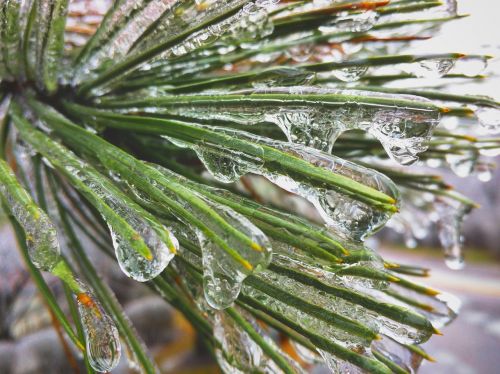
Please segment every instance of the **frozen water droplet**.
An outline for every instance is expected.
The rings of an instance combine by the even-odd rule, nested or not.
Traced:
[[[463,150],[460,154],[456,154],[452,153],[446,154],[445,158],[451,169],[457,176],[461,177],[465,177],[470,176],[473,172],[476,166],[478,159],[478,152],[475,150]]]
[[[230,306],[240,293],[243,280],[253,271],[258,271],[267,266],[271,258],[270,244],[265,235],[245,218],[239,214],[224,206],[209,202],[212,208],[233,227],[251,240],[255,248],[251,248],[235,238],[219,233],[230,247],[238,251],[246,261],[246,265],[237,262],[219,245],[198,230],[197,233],[202,251],[203,277],[205,297],[210,306],[216,309],[224,309]]]
[[[365,32],[371,29],[376,23],[379,17],[378,13],[371,10],[367,10],[367,11],[356,13],[347,12],[339,13],[332,22],[323,25],[318,28],[320,32],[327,33],[340,32],[344,31],[355,32]]]
[[[491,133],[496,134],[500,132],[500,109],[493,107],[480,107],[474,111],[480,123],[487,131]]]
[[[304,45],[299,45],[290,47],[290,48],[285,51],[285,54],[294,61],[296,62],[303,63],[309,60],[311,57],[313,53],[313,49],[314,45],[310,44],[302,44]]]
[[[485,57],[479,56],[465,56],[456,60],[455,65],[453,69],[453,73],[462,74],[468,77],[474,77],[482,73],[486,69],[488,65],[488,61]]]
[[[450,248],[447,254],[445,254],[445,263],[447,267],[453,270],[460,270],[464,268],[465,267],[465,263],[461,252],[461,248],[459,246],[455,246],[451,248]]]
[[[90,365],[97,371],[102,372],[109,372],[117,366],[121,355],[121,346],[118,331],[113,321],[100,304],[91,293],[87,291],[83,286],[84,293],[77,294],[78,308],[86,342],[86,349]]]
[[[455,60],[449,59],[428,59],[416,63],[408,64],[404,66],[404,70],[417,76],[421,78],[439,78],[443,76],[449,72],[453,67],[455,63]]]
[[[455,270],[463,268],[464,266],[463,256],[461,247],[463,239],[461,233],[462,223],[465,217],[470,211],[472,207],[453,201],[436,201],[436,209],[439,214],[438,229],[438,234],[444,253],[446,263],[450,268]]]
[[[333,75],[340,80],[344,82],[351,82],[359,80],[366,72],[369,68],[366,66],[354,66],[356,67],[351,67],[334,70],[332,71],[332,75]]]
[[[145,282],[154,278],[160,274],[165,268],[173,257],[174,254],[163,240],[143,221],[138,221],[133,224],[134,228],[144,241],[150,250],[153,258],[146,258],[138,253],[131,245],[130,240],[125,239],[110,226],[109,227],[116,256],[119,265],[123,272],[128,276],[139,282]],[[176,237],[170,236],[170,238],[176,248],[178,248]]]
[[[133,236],[124,237],[122,230],[108,218],[108,213],[103,207],[97,206],[108,225],[111,234],[116,256],[120,267],[126,275],[138,281],[143,282],[153,279],[163,271],[173,257],[178,247],[177,240],[166,228],[156,221],[153,217],[120,191],[106,179],[96,174],[90,166],[80,161],[71,165],[65,165],[65,169],[75,178],[82,182],[110,208],[118,215],[125,220],[134,232]],[[138,251],[133,244],[141,241],[144,243],[149,251],[148,257]],[[123,183],[119,175],[113,174],[114,179],[119,183]]]
[[[209,305],[215,309],[224,309],[230,306],[239,294],[243,280],[253,272],[257,272],[268,266],[271,259],[271,244],[265,235],[245,217],[226,206],[215,202],[203,195],[192,191],[199,201],[196,206],[206,205],[211,210],[210,214],[179,199],[178,195],[158,185],[162,191],[178,201],[206,227],[195,226],[189,221],[179,218],[195,233],[202,251],[203,281],[205,297]],[[191,182],[163,167],[155,166],[156,169],[169,178],[170,183],[177,183],[181,185],[187,185]]]
[[[0,171],[3,175],[0,179],[0,195],[3,195],[12,214],[24,230],[28,253],[31,261],[38,269],[50,272],[60,260],[60,249],[55,226],[45,212],[38,207],[33,201],[30,195],[19,184],[11,169],[5,161],[0,160]]]
[[[484,163],[479,163],[476,167],[476,172],[478,180],[482,182],[489,182],[492,178],[493,173],[492,172],[493,165]]]
[[[430,138],[434,129],[440,121],[440,113],[429,100],[409,95],[394,95],[354,90],[339,90],[306,86],[295,86],[293,87],[273,87],[250,90],[244,92],[259,94],[265,98],[265,94],[279,94],[285,97],[281,102],[275,102],[271,105],[267,100],[261,101],[251,100],[251,95],[240,95],[238,100],[224,100],[225,95],[220,95],[220,99],[210,104],[181,101],[164,102],[161,107],[169,113],[201,119],[227,121],[242,125],[253,125],[272,122],[280,127],[290,142],[303,144],[330,153],[338,136],[346,130],[357,129],[369,132],[380,141],[391,158],[404,165],[410,164],[418,160],[417,154],[427,149],[426,143]],[[336,96],[343,97],[353,97],[352,101],[331,102],[323,97]],[[392,105],[376,105],[369,102],[369,98],[385,100],[396,103]],[[227,156],[227,162],[232,166],[228,169],[234,169],[235,157]],[[306,94],[312,97],[304,102],[300,94]],[[315,105],[311,105],[308,100],[314,100]],[[217,150],[211,151],[214,155]],[[232,178],[236,178],[237,172]],[[316,101],[314,95],[318,96]]]

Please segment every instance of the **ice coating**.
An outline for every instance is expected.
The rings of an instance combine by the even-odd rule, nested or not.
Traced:
[[[422,356],[409,349],[405,346],[386,336],[383,336],[381,340],[372,342],[371,351],[380,354],[396,364],[409,373],[416,373],[423,359]]]
[[[216,352],[216,358],[224,373],[245,373],[257,370],[267,373],[282,373],[281,369],[277,366],[275,362],[269,358],[259,345],[251,338],[249,334],[238,325],[234,321],[228,314],[221,312],[215,312],[213,318],[213,327],[214,337],[220,342],[221,346]],[[243,318],[252,325],[252,326],[260,335],[264,335],[267,344],[271,345],[274,349],[279,351],[293,368],[295,373],[304,373],[300,366],[291,360],[285,353],[281,352],[272,339],[265,335],[261,330],[256,320],[250,315],[238,308],[237,310],[241,313]]]
[[[418,160],[418,154],[428,149],[426,144],[440,120],[440,110],[429,100],[416,96],[387,94],[353,90],[340,90],[301,86],[261,89],[233,93],[222,95],[213,95],[168,97],[153,99],[154,107],[148,107],[145,101],[141,103],[146,111],[163,112],[198,119],[218,121],[227,121],[241,125],[251,125],[271,123],[277,125],[287,137],[290,142],[302,144],[331,153],[336,140],[342,132],[355,129],[366,131],[378,139],[390,157],[403,165],[411,164]]]
[[[436,58],[434,59],[426,59],[419,62],[404,65],[403,70],[408,73],[413,74],[417,77],[422,78],[439,78],[445,75],[452,70],[455,65],[455,59],[448,59]]]
[[[345,12],[338,13],[333,20],[322,25],[318,29],[319,31],[327,34],[337,32],[365,32],[371,29],[376,23],[379,17],[378,13],[372,10],[363,11],[355,13]]]
[[[321,279],[324,283],[329,285],[332,289],[339,291],[338,296],[334,294],[318,293],[314,287],[291,280],[288,276],[265,271],[258,276],[265,279],[270,283],[279,286],[281,290],[286,291],[312,304],[351,320],[359,322],[373,331],[387,335],[400,342],[406,344],[410,344],[417,343],[428,340],[432,333],[430,328],[417,328],[385,316],[377,310],[360,305],[360,302],[352,302],[346,295],[351,293],[361,295],[371,302],[377,300],[368,295],[372,289],[363,287],[358,281],[357,287],[353,288],[348,281],[339,277],[335,277],[329,276],[327,281],[323,276]],[[289,269],[297,269],[297,265],[292,262],[288,262]],[[409,309],[402,309],[400,313],[409,312]],[[319,274],[325,273],[318,269]],[[283,260],[281,266],[284,266]]]
[[[32,263],[39,269],[45,271],[52,271],[61,259],[59,242],[58,241],[56,228],[45,212],[35,204],[30,195],[21,187],[12,171],[5,161],[0,160],[0,196],[3,196],[12,214],[25,231],[26,241],[29,256]]]
[[[48,166],[57,168],[70,180],[77,190],[81,192],[101,214],[108,225],[112,229],[113,241],[119,264],[127,275],[139,281],[145,281],[153,278],[163,271],[176,252],[177,241],[165,227],[157,222],[155,218],[124,194],[108,179],[94,169],[91,165],[80,159],[71,151],[34,129],[27,123],[15,116],[16,126],[20,133],[31,146],[43,156],[43,160]]]
[[[116,214],[126,221],[134,231],[136,237],[124,237],[122,232],[118,230],[116,225],[104,211],[98,207],[109,227],[116,256],[120,267],[126,275],[138,281],[143,282],[154,278],[163,271],[175,254],[178,243],[174,236],[164,227],[152,222],[144,211],[129,199],[125,199],[117,194],[116,188],[112,187],[110,183],[91,172],[91,166],[82,163],[80,168],[66,165],[65,170],[74,178],[80,181],[105,203]],[[132,243],[138,240],[142,240],[150,251],[149,257],[139,253]]]
[[[355,199],[331,188],[326,187],[322,188],[311,185],[307,180],[297,181],[292,176],[267,168],[262,159],[253,157],[231,157],[236,151],[215,146],[205,142],[191,143],[184,142],[180,143],[174,140],[175,144],[193,149],[212,175],[222,182],[230,182],[249,172],[261,175],[285,190],[296,194],[311,202],[316,208],[328,227],[340,236],[360,240],[372,234],[385,224],[392,214]],[[322,168],[349,178],[384,193],[397,201],[399,196],[397,188],[389,178],[375,171],[349,161],[297,144],[275,141],[253,135],[241,131],[218,128],[216,130],[244,139],[250,140],[254,143],[253,147],[265,146],[272,147],[306,161],[312,165]]]
[[[157,59],[165,59],[182,56],[188,53],[212,44],[221,38],[222,43],[242,43],[255,41],[272,33],[273,27],[268,17],[266,9],[258,6],[253,3],[248,3],[239,11],[234,15],[227,18],[222,21],[201,30],[191,35],[185,40],[172,48],[162,53]]]
[[[226,232],[218,222],[214,222],[214,218],[184,202],[179,201],[191,214],[202,222],[217,238],[208,235],[206,231],[183,218],[178,217],[195,232],[202,251],[203,281],[205,298],[210,306],[215,309],[224,309],[230,306],[240,293],[242,281],[250,274],[267,267],[271,259],[271,245],[266,236],[246,218],[228,207],[210,200],[199,193],[194,194],[211,208],[217,215],[221,219],[232,228],[232,233]],[[182,179],[174,173],[164,168],[156,166],[157,170],[178,183],[182,183]],[[228,247],[236,251],[243,260],[239,262],[228,253],[222,246]],[[160,186],[161,190],[176,200],[180,198],[167,189]]]
[[[500,133],[500,108],[496,107],[480,107],[475,110],[475,113],[482,127],[492,134],[496,134]]]

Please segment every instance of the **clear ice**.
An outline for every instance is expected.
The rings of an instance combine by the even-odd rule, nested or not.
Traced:
[[[5,161],[0,160],[0,171],[3,175],[0,178],[0,193],[5,199],[12,214],[25,231],[27,248],[31,262],[39,269],[45,271],[51,271],[61,259],[60,254],[60,249],[55,226],[45,212],[36,205],[29,194],[18,183],[15,176]]]
[[[266,236],[246,218],[228,207],[212,201],[201,194],[195,193],[196,197],[205,204],[217,215],[217,219],[183,201],[175,194],[166,188],[159,185],[160,190],[178,201],[192,214],[202,222],[208,230],[215,234],[217,238],[211,237],[202,228],[194,226],[192,222],[184,220],[186,224],[194,230],[202,251],[203,281],[205,298],[211,307],[215,309],[224,309],[230,306],[240,293],[242,282],[250,273],[259,271],[267,266],[271,259],[271,245]],[[163,175],[169,178],[169,183],[183,184],[182,177],[162,167],[155,166]],[[222,245],[236,251],[242,258],[243,262],[235,260]],[[221,227],[221,220],[231,228],[231,232],[227,233],[228,227]]]
[[[444,251],[445,263],[450,269],[457,270],[462,269],[465,265],[462,252],[462,243],[463,239],[461,233],[461,229],[464,218],[471,210],[470,206],[452,200],[442,201],[438,200],[436,203],[436,209],[439,215],[438,226],[438,233],[440,241]]]
[[[102,372],[109,372],[117,366],[121,355],[121,347],[119,334],[114,322],[94,296],[86,287],[82,285],[82,292],[76,295],[77,304],[85,337],[87,354],[90,365],[97,371]]]
[[[353,90],[342,90],[300,86],[292,87],[255,89],[242,95],[237,92],[221,95],[196,96],[191,100],[183,100],[183,96],[153,100],[155,106],[145,110],[174,114],[204,120],[228,121],[240,125],[251,125],[271,123],[277,125],[287,137],[290,142],[302,144],[328,152],[332,150],[337,139],[344,131],[356,129],[368,132],[379,140],[390,157],[399,163],[405,165],[411,164],[418,160],[418,154],[428,149],[426,143],[430,138],[434,129],[440,121],[440,111],[428,100],[416,96],[387,94]]]

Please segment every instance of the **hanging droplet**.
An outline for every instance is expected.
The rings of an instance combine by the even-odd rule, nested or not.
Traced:
[[[178,195],[157,183],[158,187],[165,193],[180,203],[205,226],[205,228],[193,225],[189,220],[179,217],[195,234],[202,250],[203,281],[205,298],[212,308],[221,310],[230,306],[238,296],[243,281],[249,274],[257,272],[267,267],[271,259],[271,245],[265,234],[246,218],[228,207],[211,200],[204,195],[191,191],[199,201],[198,206],[206,205],[212,212],[209,213],[183,201]],[[190,183],[182,177],[156,164],[155,168],[168,178],[168,184],[178,183],[179,185],[186,185]]]
[[[489,182],[492,178],[493,174],[492,170],[494,167],[494,165],[488,163],[480,162],[482,163],[478,163],[476,167],[475,172],[479,181],[484,182]]]
[[[487,131],[491,133],[496,134],[500,132],[500,109],[493,107],[480,107],[474,111],[480,123]]]
[[[150,250],[151,254],[151,258],[147,258],[138,253],[132,246],[129,239],[124,239],[112,226],[108,225],[112,239],[114,250],[119,266],[126,275],[139,282],[145,282],[155,278],[162,272],[174,256],[174,252],[168,246],[144,221],[135,221],[133,224],[138,233]],[[176,249],[178,245],[177,239],[170,234],[170,239]]]
[[[202,252],[204,292],[206,300],[212,308],[221,310],[230,306],[239,295],[243,280],[252,272],[259,271],[269,264],[271,257],[271,246],[264,234],[244,217],[228,208],[218,204],[210,203],[211,207],[233,227],[252,241],[252,248],[232,236],[220,234],[225,240],[228,246],[238,251],[244,259],[244,263],[238,262],[216,243],[198,230],[197,233]],[[219,233],[220,229],[213,228]]]
[[[371,29],[376,23],[380,15],[376,12],[371,10],[366,11],[357,13],[345,12],[339,13],[335,19],[327,24],[321,25],[318,29],[323,33],[330,33],[346,31],[351,32],[365,32]]]
[[[290,58],[294,61],[299,63],[303,63],[307,61],[311,58],[313,54],[313,50],[314,46],[311,44],[302,44],[304,45],[299,45],[290,47],[290,48],[285,51],[286,56]]]
[[[290,142],[303,144],[330,153],[338,136],[344,131],[357,129],[369,132],[379,140],[390,157],[401,164],[408,165],[418,160],[418,154],[427,149],[427,142],[430,138],[441,117],[439,109],[430,100],[408,95],[395,95],[354,90],[339,90],[307,86],[271,87],[248,91],[248,95],[237,95],[238,100],[234,100],[233,95],[221,95],[210,105],[193,101],[178,100],[174,98],[163,101],[150,110],[200,119],[230,122],[240,125],[254,125],[274,122],[284,133]],[[273,99],[272,105],[266,98],[266,94],[280,94],[284,98],[280,101]],[[302,103],[304,94],[318,96],[313,105],[307,102]],[[371,98],[392,103],[377,105],[368,101]],[[236,159],[228,154],[227,161],[233,167]],[[252,93],[263,97],[262,101],[252,99]],[[199,144],[206,148],[209,144]],[[346,97],[353,98],[346,101]]]
[[[462,222],[466,215],[470,212],[471,208],[470,206],[452,201],[448,202],[444,201],[436,201],[436,209],[439,215],[438,228],[438,235],[444,251],[445,261],[447,266],[454,270],[462,269],[465,265],[461,247],[463,238],[461,234]]]
[[[65,169],[74,178],[83,183],[110,208],[127,223],[134,232],[125,237],[121,227],[117,226],[113,219],[109,218],[107,210],[98,205],[98,209],[107,223],[111,234],[117,260],[121,268],[126,275],[140,282],[144,282],[152,279],[161,273],[169,263],[178,249],[178,243],[174,236],[162,225],[156,221],[153,217],[120,191],[106,179],[97,173],[88,165],[81,160],[76,163],[64,165]],[[135,245],[141,242],[147,247],[148,254],[140,253]],[[124,183],[118,174],[114,173],[110,176],[119,183]],[[113,166],[108,169],[113,171]]]
[[[427,59],[419,62],[415,63],[407,64],[402,69],[420,78],[439,78],[443,76],[449,72],[453,67],[456,61],[452,59]]]
[[[78,308],[85,336],[86,344],[86,350],[90,364],[96,371],[103,372],[109,372],[117,366],[121,355],[121,346],[118,331],[113,321],[93,295],[82,285],[83,292],[77,295]]]
[[[357,66],[353,67],[349,67],[340,69],[332,70],[332,75],[333,75],[338,79],[344,82],[351,82],[359,80],[363,75],[367,72],[368,68],[367,66]]]
[[[451,169],[457,176],[461,177],[465,177],[470,176],[473,172],[476,166],[478,159],[478,154],[477,150],[473,149],[474,150],[463,150],[458,153],[450,153],[446,154],[445,158]]]

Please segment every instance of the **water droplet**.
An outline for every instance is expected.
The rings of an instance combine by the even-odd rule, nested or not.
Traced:
[[[163,271],[173,257],[174,254],[163,240],[144,222],[139,220],[134,223],[133,227],[142,238],[152,253],[152,258],[147,258],[137,253],[136,249],[132,247],[130,239],[124,239],[120,233],[116,232],[112,226],[109,226],[116,257],[119,265],[123,272],[128,276],[139,282],[144,282],[153,279]],[[178,248],[177,240],[172,235],[170,238],[176,248]]]

